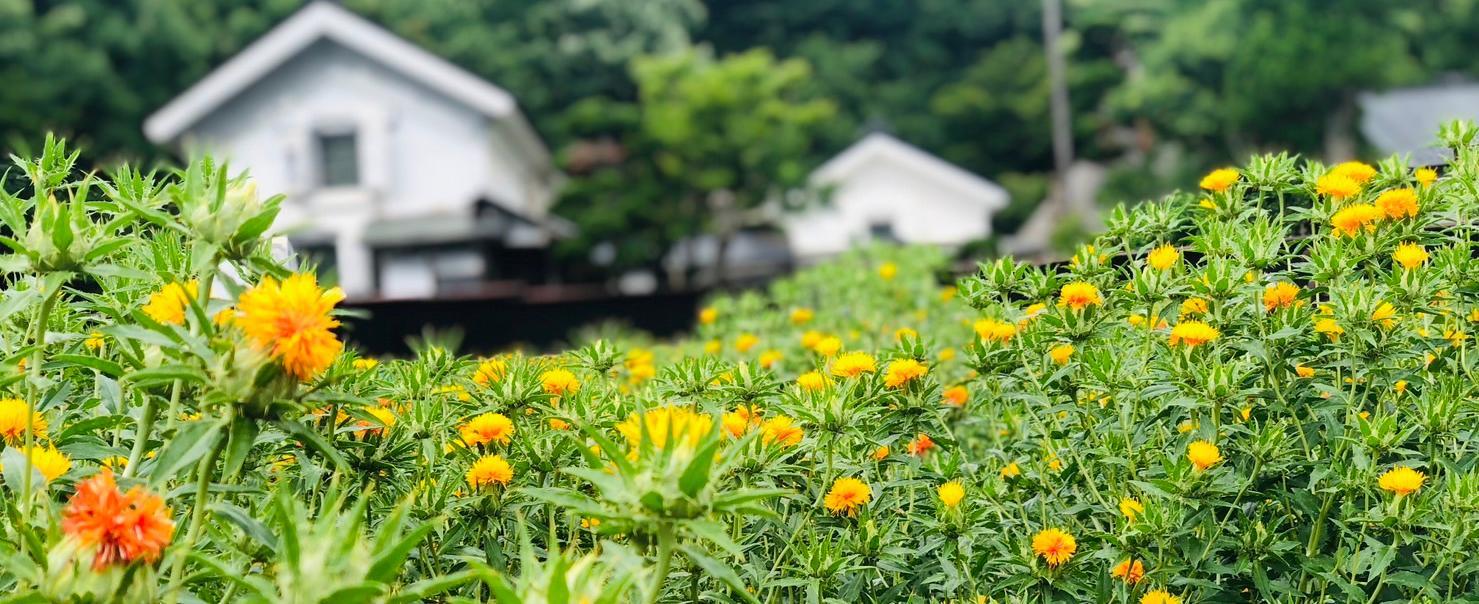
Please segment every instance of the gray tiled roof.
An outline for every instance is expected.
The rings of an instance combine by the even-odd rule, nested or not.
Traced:
[[[1447,151],[1439,148],[1435,137],[1441,123],[1456,119],[1479,121],[1479,84],[1459,83],[1396,89],[1390,91],[1361,94],[1358,100],[1361,110],[1360,130],[1367,140],[1384,154],[1399,153],[1409,154],[1416,164],[1440,163],[1446,160]]]

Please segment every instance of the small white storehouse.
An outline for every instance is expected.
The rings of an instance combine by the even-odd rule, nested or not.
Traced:
[[[812,186],[831,190],[827,203],[781,218],[792,255],[801,263],[810,263],[846,251],[852,247],[875,240],[956,247],[990,236],[992,215],[1007,206],[1008,194],[1002,187],[887,134],[873,132],[818,168],[810,177]]]
[[[494,280],[536,280],[547,272],[547,246],[572,227],[548,211],[561,178],[544,144],[526,120],[510,93],[400,38],[335,4],[319,1],[306,6],[150,116],[143,130],[156,143],[175,146],[189,155],[208,153],[230,162],[233,171],[248,170],[263,193],[288,195],[274,230],[287,234],[298,248],[316,257],[351,297],[434,297],[471,292]]]

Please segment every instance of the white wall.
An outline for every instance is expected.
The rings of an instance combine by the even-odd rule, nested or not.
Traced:
[[[792,252],[799,260],[808,261],[839,253],[870,240],[870,225],[885,221],[892,225],[894,236],[902,242],[912,244],[961,245],[990,235],[990,212],[979,200],[964,198],[959,191],[888,161],[874,159],[866,162],[839,182],[828,205],[816,207],[784,218],[783,222]]]
[[[490,118],[330,41],[319,41],[198,123],[182,139],[190,153],[208,151],[231,162],[233,170],[249,169],[263,194],[287,193],[288,199],[275,227],[277,231],[322,233],[335,239],[342,287],[353,296],[369,294],[372,282],[368,251],[358,240],[364,224],[374,220],[407,216],[448,215],[472,217],[474,201],[486,196],[537,216],[544,212],[548,194],[505,145],[498,145]],[[356,127],[361,187],[354,190],[317,190],[316,130]]]

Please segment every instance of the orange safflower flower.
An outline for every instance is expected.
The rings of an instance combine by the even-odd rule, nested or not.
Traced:
[[[111,469],[104,468],[102,472],[79,483],[63,514],[62,529],[68,537],[93,550],[93,570],[102,570],[114,564],[128,564],[137,560],[152,563],[158,560],[162,551],[171,542],[174,526],[169,509],[164,504],[163,499],[136,486],[125,493],[118,491]]]
[[[922,457],[937,447],[936,443],[926,434],[920,433],[914,440],[909,443],[908,448],[909,454],[918,457]]]
[[[1097,287],[1089,283],[1080,281],[1067,284],[1060,291],[1059,305],[1068,307],[1074,310],[1081,310],[1091,305],[1100,305],[1104,301]]]
[[[1417,196],[1414,190],[1407,188],[1395,189],[1384,192],[1376,199],[1375,204],[1388,219],[1400,219],[1406,217],[1415,217],[1419,211]]]
[[[1294,305],[1298,302],[1299,287],[1289,282],[1280,282],[1268,286],[1263,293],[1263,303],[1267,311],[1272,311],[1278,308],[1286,308]]]
[[[1111,571],[1111,576],[1120,579],[1126,583],[1132,585],[1139,582],[1144,576],[1145,572],[1144,565],[1140,560],[1126,559],[1114,567]]]
[[[1049,528],[1036,533],[1032,540],[1032,548],[1035,553],[1040,556],[1051,566],[1058,566],[1068,561],[1075,554],[1077,547],[1076,541],[1072,535],[1058,528]]]

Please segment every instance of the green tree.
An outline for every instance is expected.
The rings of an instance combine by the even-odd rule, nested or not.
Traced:
[[[1368,0],[1343,0],[1317,9],[1312,3],[1277,0],[1079,0],[1079,25],[1085,28],[1110,27],[1125,38],[1129,78],[1109,98],[1122,121],[1145,120],[1165,137],[1220,151],[1216,155],[1237,157],[1264,147],[1289,147],[1304,152],[1323,151],[1332,156],[1347,155],[1354,136],[1354,95],[1361,90],[1377,89],[1421,80],[1424,72],[1412,50],[1423,42],[1411,31],[1392,25],[1411,21],[1422,11],[1413,4]]]
[[[716,273],[722,282],[727,250],[738,228],[763,222],[771,214],[761,209],[773,200],[792,199],[785,193],[802,188],[819,154],[819,134],[836,113],[834,102],[816,96],[807,84],[812,69],[800,59],[778,60],[766,49],[715,58],[708,49],[693,50],[637,59],[631,69],[639,91],[636,105],[602,101],[580,106],[582,128],[587,134],[615,139],[624,128],[623,151],[631,159],[593,170],[575,181],[560,207],[600,240],[587,240],[585,244],[612,243],[623,265],[652,264],[677,240],[703,232],[716,235],[719,249]]]
[[[659,145],[656,164],[666,176],[677,179],[681,187],[673,192],[680,201],[685,222],[698,223],[718,237],[716,276],[721,283],[726,280],[725,264],[731,239],[740,226],[764,221],[765,213],[755,211],[771,200],[787,198],[786,191],[803,186],[817,151],[817,132],[836,112],[831,100],[810,97],[804,84],[811,75],[810,65],[801,59],[777,61],[768,50],[759,49],[715,59],[705,48],[687,52],[637,59],[632,68],[638,85],[644,135]]]

